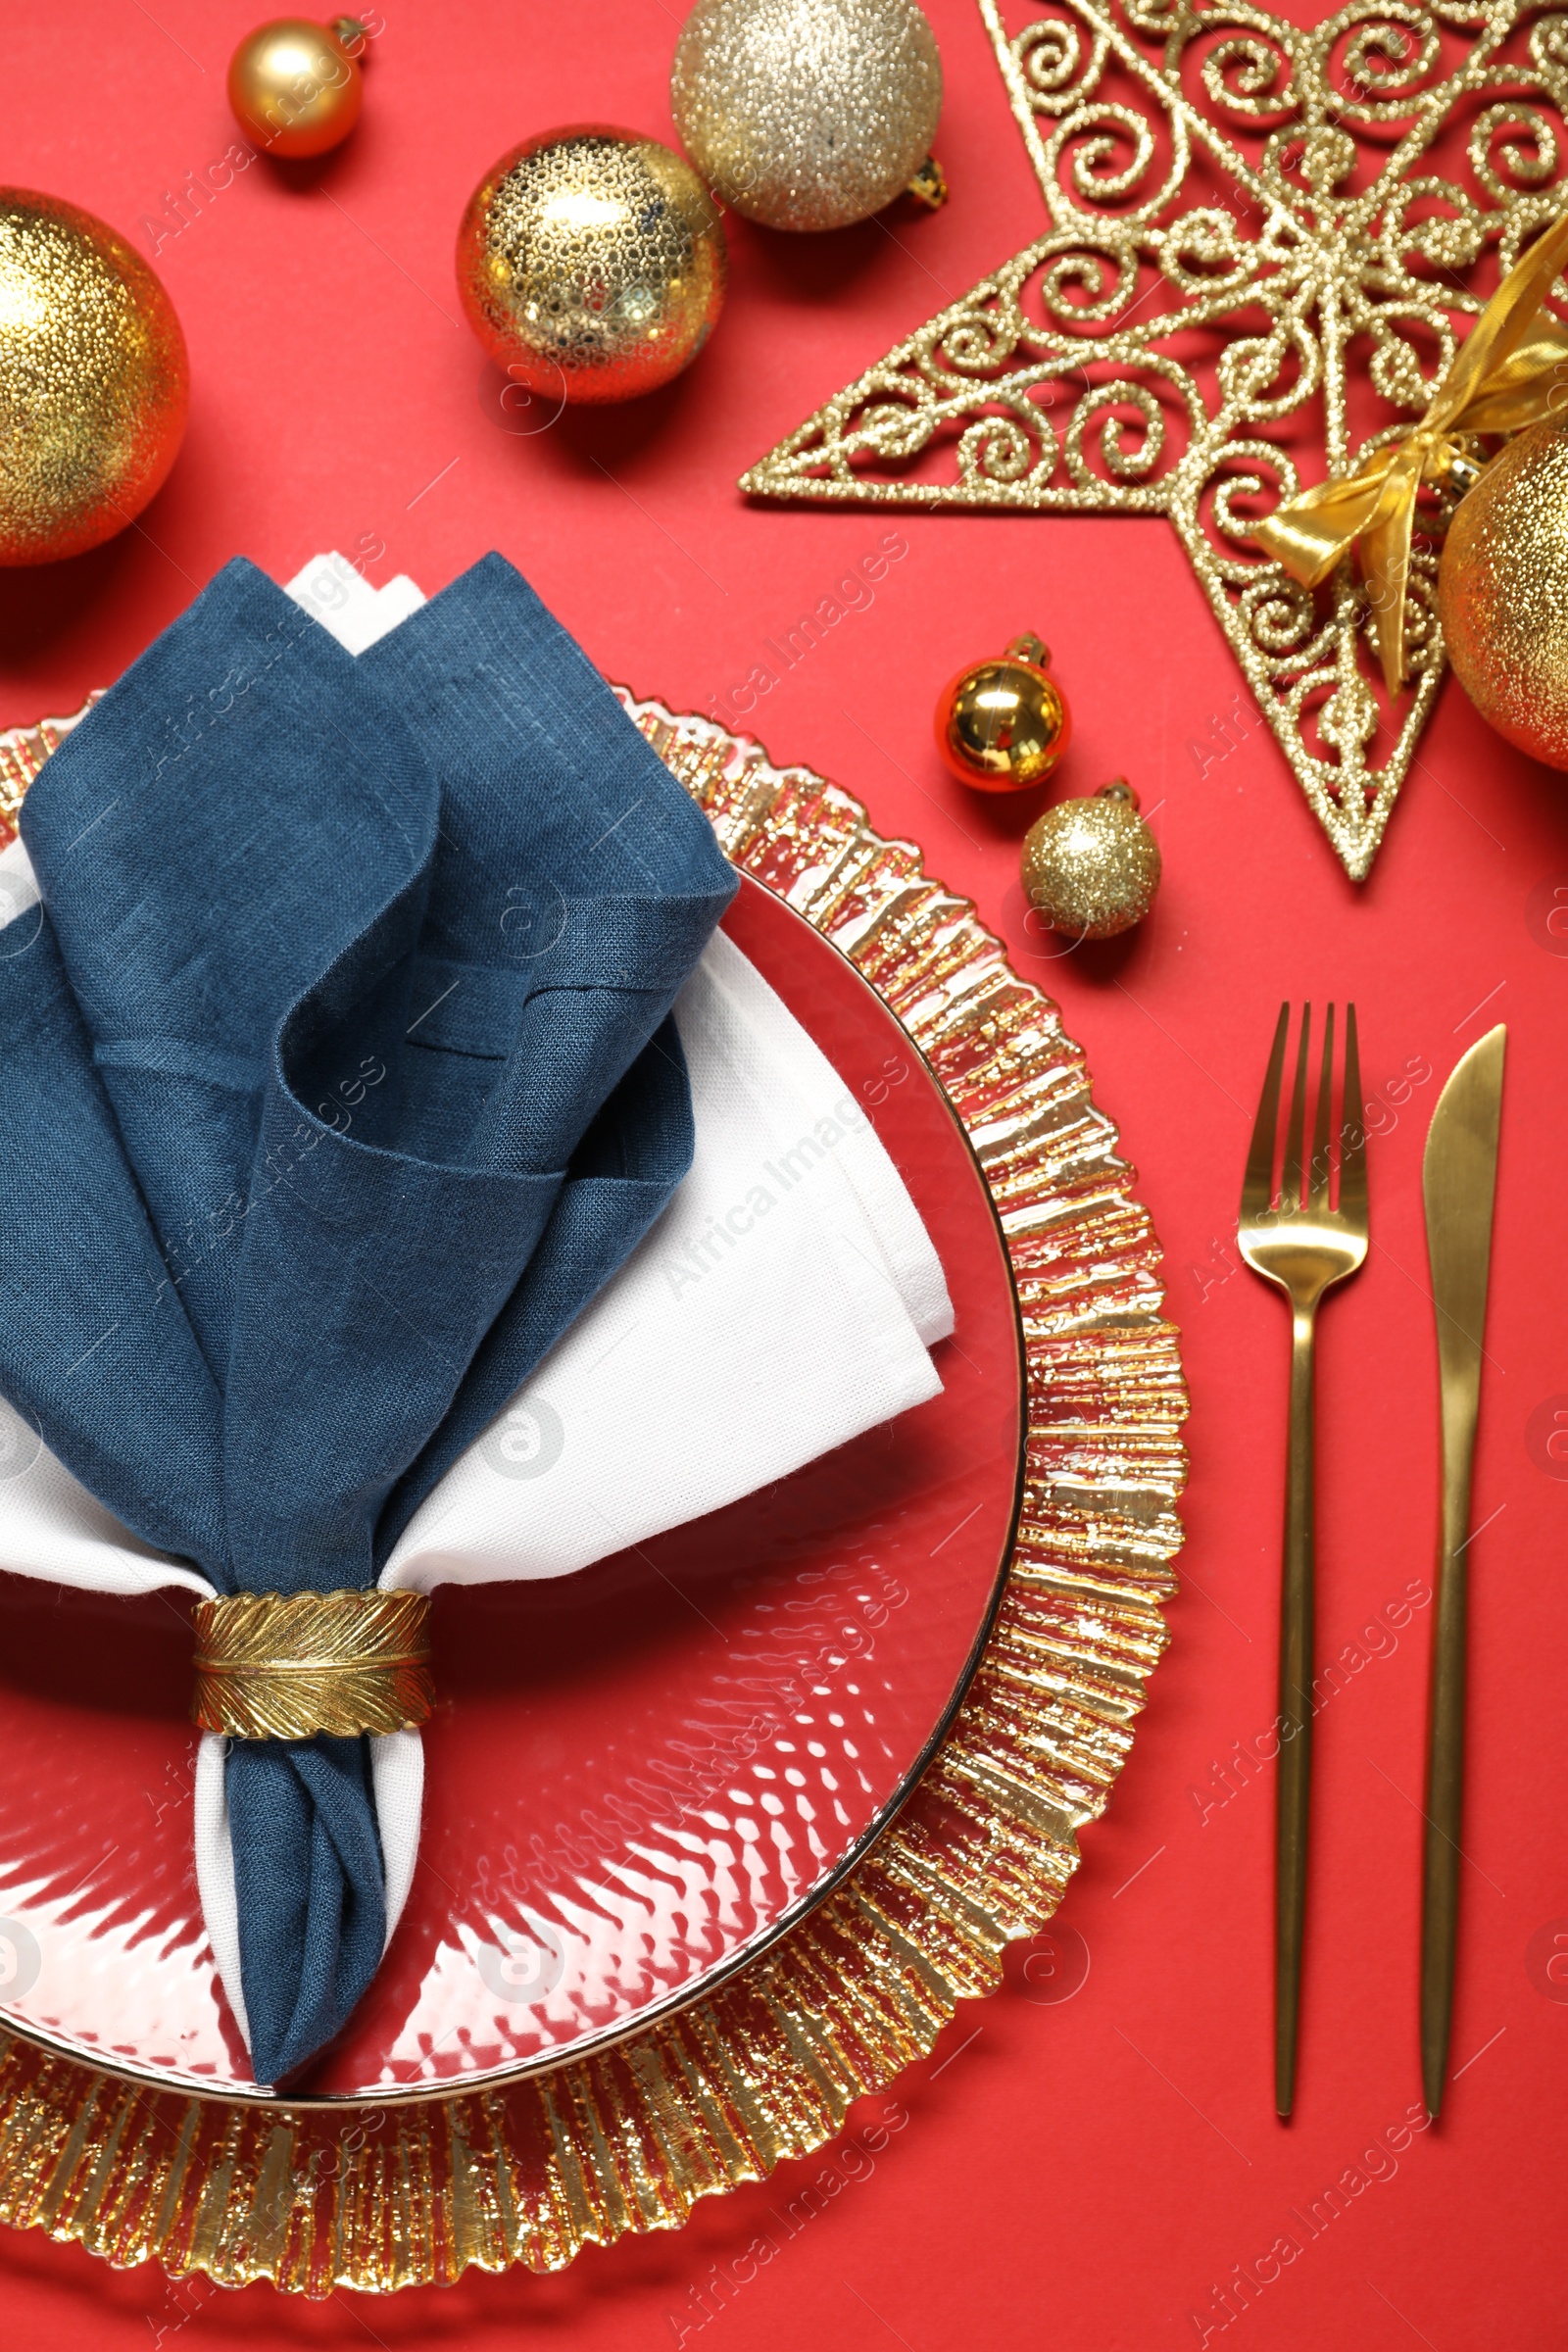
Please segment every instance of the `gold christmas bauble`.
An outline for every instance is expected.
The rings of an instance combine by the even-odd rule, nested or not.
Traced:
[[[1137,797],[1123,779],[1116,779],[1093,796],[1060,802],[1043,813],[1025,836],[1020,868],[1026,895],[1054,929],[1082,939],[1099,940],[1118,935],[1140,922],[1150,909],[1160,881],[1161,863],[1157,843],[1138,811]]]
[[[150,266],[110,227],[80,209],[43,194],[0,188],[0,565],[28,565],[74,556],[110,538],[140,514],[167,477],[183,435],[188,402],[188,365],[183,337],[170,299]]]
[[[327,152],[348,137],[360,119],[363,94],[362,69],[351,49],[364,44],[364,27],[352,19],[337,19],[331,26],[301,19],[282,19],[258,26],[235,50],[228,69],[227,91],[230,107],[242,129],[270,156],[287,160],[307,159]]]
[[[1439,574],[1439,611],[1447,652],[1462,686],[1487,721],[1510,742],[1550,766],[1568,769],[1568,419],[1546,418],[1510,440],[1459,502],[1448,528]]]
[[[942,102],[942,72],[935,36],[916,0],[697,0],[677,43],[671,80],[671,109],[682,143],[713,191],[742,214],[775,228],[806,231],[832,229],[870,217],[906,188],[927,160]]]
[[[1050,776],[1068,747],[1072,723],[1065,697],[1048,671],[1051,655],[1039,637],[1026,633],[1012,640],[1004,656],[967,666],[949,681],[938,700],[935,715],[936,742],[943,759],[959,780],[982,791],[998,793],[1031,790]]]
[[[612,403],[654,390],[683,369],[700,352],[722,307],[727,273],[726,249],[719,215],[686,161],[651,138],[606,126],[584,124],[541,134],[505,154],[472,194],[458,233],[457,275],[463,307],[479,340],[511,376],[544,398],[579,403]]]

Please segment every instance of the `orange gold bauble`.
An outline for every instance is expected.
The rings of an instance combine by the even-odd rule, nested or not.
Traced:
[[[77,555],[109,539],[136,516],[160,488],[173,462],[185,427],[189,370],[183,337],[170,299],[150,266],[110,227],[83,210],[48,196],[9,187],[0,191],[0,565],[30,565]]]
[[[311,158],[334,148],[351,133],[360,119],[363,91],[362,70],[351,48],[363,45],[365,30],[354,19],[339,19],[330,26],[300,19],[282,19],[259,26],[238,46],[229,65],[227,87],[230,108],[243,130],[270,156],[288,160]]]
[[[1027,791],[1044,782],[1056,766],[1071,741],[1071,717],[1065,698],[1049,672],[1050,652],[1038,637],[1027,633],[1012,640],[1004,656],[969,665],[951,680],[936,704],[935,730],[938,748],[950,770],[967,785],[992,794]]]

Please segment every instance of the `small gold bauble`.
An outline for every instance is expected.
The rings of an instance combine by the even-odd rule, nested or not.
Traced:
[[[1011,641],[1004,657],[969,665],[950,680],[937,702],[935,716],[936,742],[943,759],[959,780],[985,792],[1002,793],[1030,790],[1046,780],[1059,762],[1071,739],[1071,717],[1065,698],[1048,671],[1051,654],[1039,637],[1027,632]]]
[[[1157,843],[1138,811],[1137,796],[1120,777],[1091,797],[1066,800],[1046,810],[1025,835],[1020,868],[1026,894],[1054,930],[1096,941],[1114,936],[1138,924],[1150,910],[1160,880],[1161,862]]]
[[[927,160],[942,102],[942,72],[935,36],[916,0],[697,0],[677,43],[671,80],[671,109],[680,138],[713,191],[742,214],[774,228],[812,232],[846,225],[875,214],[906,186]],[[927,202],[942,184],[939,171],[925,184]]]
[[[682,370],[699,353],[721,310],[728,270],[719,215],[685,160],[651,138],[607,126],[585,125],[553,130],[524,142],[499,161],[468,201],[459,232],[456,273],[464,309],[479,340],[510,375],[543,397],[577,403],[612,403],[651,391]]]
[[[301,19],[282,19],[260,25],[238,46],[229,65],[227,86],[230,107],[241,127],[270,155],[286,160],[308,159],[334,148],[351,133],[360,119],[363,93],[362,70],[351,48],[364,42],[364,28],[353,19],[337,19],[331,26]]]
[[[107,225],[82,210],[42,194],[0,188],[0,565],[27,565],[74,556],[106,541],[139,514],[164,482],[180,445],[188,408],[188,364],[181,329],[166,291],[149,265]]]
[[[1568,769],[1568,420],[1547,418],[1520,433],[1488,465],[1453,513],[1441,562],[1438,596],[1444,636],[1455,674],[1485,719],[1511,743],[1549,765]]]

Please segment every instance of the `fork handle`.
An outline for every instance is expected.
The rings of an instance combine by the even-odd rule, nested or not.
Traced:
[[[1296,2081],[1307,1863],[1315,1598],[1314,1394],[1315,1301],[1294,1309],[1289,1413],[1280,1652],[1276,1849],[1276,2109],[1282,2120],[1292,2114]]]

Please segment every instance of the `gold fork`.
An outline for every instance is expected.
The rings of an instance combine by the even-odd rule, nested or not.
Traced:
[[[1355,1010],[1348,1004],[1339,1150],[1338,1207],[1331,1207],[1331,1104],[1334,1064],[1334,1007],[1327,1008],[1309,1161],[1302,1162],[1312,1008],[1304,1005],[1277,1197],[1274,1168],[1291,1007],[1281,1007],[1246,1167],[1238,1231],[1241,1253],[1251,1269],[1287,1293],[1293,1319],[1283,1568],[1278,1734],[1276,1930],[1276,2109],[1282,2120],[1292,2114],[1296,2077],[1307,1858],[1314,1633],[1314,1355],[1316,1312],[1325,1291],[1360,1268],[1368,1248],[1368,1213]]]

